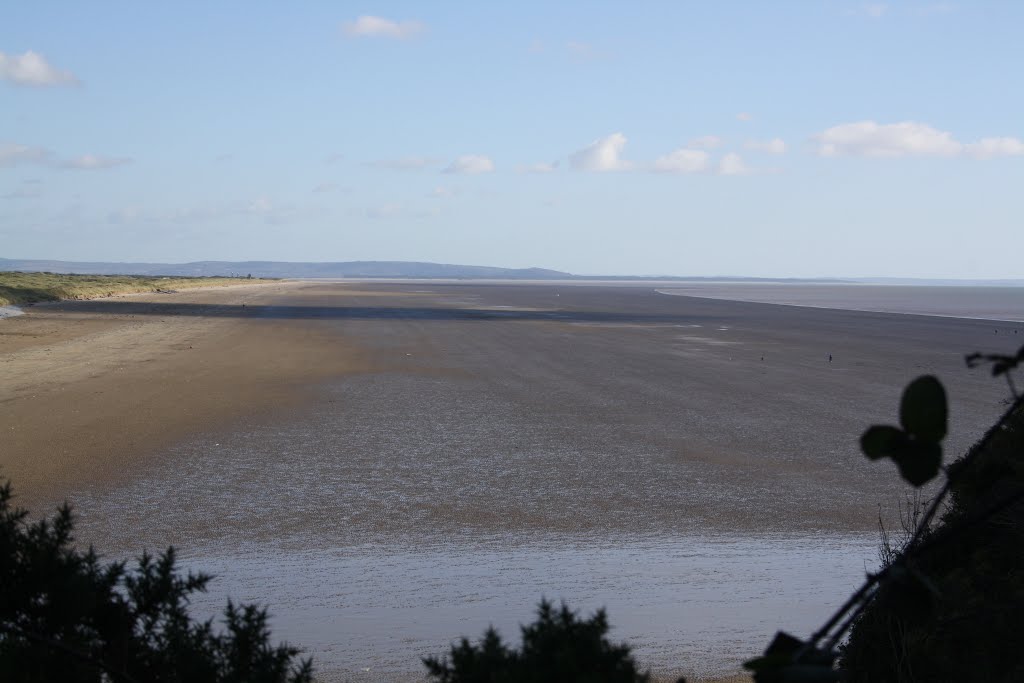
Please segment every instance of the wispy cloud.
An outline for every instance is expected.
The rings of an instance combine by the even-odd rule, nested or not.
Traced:
[[[548,163],[542,162],[531,164],[522,165],[518,166],[516,170],[521,173],[542,174],[555,172],[559,167],[560,163],[557,161]]]
[[[345,155],[340,153],[333,153],[329,155],[324,160],[326,164],[334,164],[340,161],[345,159]]]
[[[52,158],[52,153],[48,150],[44,148],[36,146],[25,145],[14,143],[0,143],[0,167],[9,167],[24,164],[39,164],[46,163]]]
[[[705,172],[709,169],[710,154],[703,150],[687,148],[681,148],[655,160],[653,168],[656,172],[685,174]]]
[[[42,147],[8,142],[0,144],[0,167],[7,167],[33,164],[67,169],[84,170],[105,169],[132,163],[133,159],[126,157],[116,157],[88,154],[62,160],[57,159],[51,150]]]
[[[321,183],[315,186],[312,190],[313,193],[322,193],[331,192],[337,189],[337,184],[328,182],[326,183]]]
[[[755,140],[748,141],[744,144],[744,148],[753,151],[776,155],[780,155],[785,153],[787,149],[786,143],[780,138],[773,138],[773,139],[761,141]]]
[[[248,204],[247,209],[248,212],[258,214],[264,214],[268,213],[274,209],[273,203],[269,198],[262,196],[255,199]]]
[[[388,159],[365,162],[364,165],[370,167],[395,170],[415,170],[438,165],[440,160],[433,158],[413,156],[394,159]]]
[[[391,218],[397,216],[402,213],[403,209],[402,205],[398,203],[387,203],[372,207],[367,208],[365,212],[367,217],[376,219],[387,218]]]
[[[136,207],[123,207],[108,213],[107,219],[110,224],[124,224],[137,221],[143,217],[143,212]]]
[[[493,172],[495,168],[493,161],[488,157],[480,155],[464,155],[459,157],[441,172],[451,174],[467,174],[472,175]]]
[[[719,161],[717,172],[721,175],[747,175],[753,173],[753,169],[749,168],[738,153],[727,153]]]
[[[735,115],[736,120],[744,122],[748,122],[754,119],[752,114],[748,112],[741,112]]]
[[[395,21],[373,15],[363,15],[352,21],[343,22],[342,31],[350,37],[381,37],[402,40],[410,38],[422,32],[425,28],[421,22],[415,21]]]
[[[927,157],[968,157],[978,159],[1024,155],[1024,141],[1014,137],[987,137],[971,143],[958,142],[950,132],[939,130],[926,124],[909,121],[891,124],[882,124],[870,120],[834,126],[812,137],[817,146],[817,154],[826,157],[857,156],[874,158]]]
[[[917,7],[913,12],[919,16],[928,16],[943,15],[953,13],[957,8],[956,4],[949,2],[937,2]]]
[[[18,55],[9,55],[0,51],[0,79],[19,85],[28,86],[39,86],[76,85],[79,81],[72,72],[54,67],[40,54],[30,50]]]
[[[93,170],[113,168],[131,163],[133,160],[127,157],[112,157],[87,154],[65,160],[58,165],[63,168],[82,170]]]
[[[874,3],[863,3],[846,9],[844,13],[848,16],[855,16],[866,17],[872,19],[881,19],[890,9],[888,5],[884,3],[872,2]]]
[[[35,199],[42,196],[43,192],[42,183],[37,180],[23,180],[21,186],[11,190],[5,195],[0,195],[0,199],[11,200],[26,200]]]
[[[580,171],[595,171],[599,172],[628,170],[632,167],[631,163],[620,158],[627,141],[626,137],[622,133],[618,132],[596,140],[586,147],[570,155],[569,160],[572,169]]]
[[[598,57],[598,53],[592,45],[579,41],[570,41],[565,45],[570,57],[577,61],[588,61]]]
[[[714,149],[719,147],[723,144],[723,140],[721,137],[713,135],[706,135],[689,140],[688,147],[696,149]]]

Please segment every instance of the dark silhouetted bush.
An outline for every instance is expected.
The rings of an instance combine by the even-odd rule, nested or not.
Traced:
[[[144,554],[130,570],[124,563],[103,563],[91,548],[84,552],[73,547],[73,519],[70,509],[63,505],[52,520],[29,521],[26,511],[13,507],[10,482],[0,487],[0,680],[11,682],[61,681],[65,683],[111,681],[206,683],[304,683],[312,680],[310,661],[297,661],[298,649],[285,645],[270,645],[266,611],[250,605],[226,605],[224,630],[216,632],[211,621],[196,622],[186,613],[190,595],[205,589],[209,576],[178,573],[173,548],[157,558]]]
[[[539,605],[537,621],[522,627],[522,646],[519,650],[507,648],[493,628],[488,629],[479,644],[473,645],[464,637],[458,645],[452,645],[448,659],[429,658],[424,660],[430,676],[440,683],[647,683],[649,674],[638,672],[628,646],[612,644],[606,637],[609,627],[605,612],[599,609],[590,619],[582,620],[564,604],[558,610],[545,600]]]

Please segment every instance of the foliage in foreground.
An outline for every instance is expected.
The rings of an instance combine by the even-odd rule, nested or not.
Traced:
[[[227,277],[162,277],[115,275],[90,275],[13,272],[0,272],[0,305],[15,305],[71,299],[89,299],[119,294],[152,292],[166,290],[248,283],[268,282],[270,280]]]
[[[883,565],[806,642],[780,631],[763,656],[746,663],[757,683],[849,681],[853,683],[929,681],[1024,681],[1019,618],[1024,611],[1024,441],[1024,395],[1019,394],[1009,373],[1024,362],[1024,347],[1013,356],[973,354],[965,358],[969,367],[990,362],[993,376],[1005,376],[1012,395],[1009,408],[968,453],[945,469],[946,481],[933,498],[921,507],[915,505],[904,521],[905,538],[894,549],[883,532]],[[944,387],[934,377],[924,376],[911,383],[902,396],[899,425],[875,425],[861,436],[862,451],[870,460],[892,459],[905,481],[920,488],[942,471],[942,440],[946,434],[948,412]],[[948,496],[950,504],[938,525],[932,523]],[[839,661],[839,644],[847,632],[852,632]]]
[[[63,505],[53,519],[30,522],[25,511],[12,506],[10,482],[0,488],[0,671],[5,682],[55,681],[97,683],[101,681],[188,683],[305,683],[312,680],[310,661],[298,661],[299,650],[284,644],[271,646],[266,611],[251,605],[227,605],[223,630],[215,630],[212,620],[196,622],[186,613],[191,594],[205,589],[209,576],[178,573],[173,548],[156,558],[144,554],[130,570],[124,563],[103,563],[91,548],[83,552],[73,546],[73,517],[68,507]]]
[[[602,683],[647,683],[649,674],[638,672],[628,645],[611,643],[606,637],[609,627],[605,612],[599,609],[590,619],[581,619],[564,604],[556,610],[547,600],[541,602],[536,622],[522,627],[522,648],[517,650],[507,647],[493,627],[488,629],[479,643],[475,645],[463,637],[458,645],[452,645],[448,659],[428,658],[424,660],[430,677],[441,683],[563,683],[568,681]]]
[[[1018,408],[1002,428],[950,466],[950,505],[937,526],[927,530],[912,557],[914,570],[928,579],[921,593],[891,590],[879,594],[855,624],[841,661],[850,681],[867,683],[877,681],[1023,681],[1024,662],[1019,654],[1024,643],[1020,622],[1024,607],[1024,409]],[[906,549],[906,538],[896,553]]]

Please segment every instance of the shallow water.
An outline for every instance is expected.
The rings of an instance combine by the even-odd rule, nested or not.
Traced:
[[[1000,321],[1024,321],[1024,287],[964,286],[925,286],[852,284],[728,283],[701,283],[658,288],[659,293],[741,301],[805,306],[810,307],[986,319]]]
[[[660,674],[727,674],[765,645],[777,627],[805,635],[849,594],[874,559],[878,514],[890,519],[905,490],[890,463],[867,461],[856,443],[865,425],[894,419],[902,386],[916,374],[932,373],[953,379],[950,452],[966,448],[999,410],[1005,387],[963,367],[964,350],[998,349],[1013,338],[980,321],[804,309],[657,295],[650,290],[452,286],[434,299],[331,297],[333,290],[319,285],[297,305],[268,308],[268,324],[291,324],[338,340],[337,354],[365,353],[371,369],[310,386],[302,407],[249,415],[215,433],[196,434],[141,463],[121,479],[84,487],[72,496],[82,517],[78,537],[115,558],[172,544],[182,549],[185,567],[221,575],[199,606],[211,614],[226,595],[270,604],[275,634],[310,648],[326,680],[415,678],[422,674],[419,657],[443,653],[450,639],[479,636],[490,621],[513,637],[541,597],[564,598],[577,610],[608,606],[614,637],[634,643],[640,661]]]
[[[571,539],[553,537],[523,546],[508,547],[499,539],[468,538],[458,542],[404,549],[373,544],[302,553],[255,545],[225,554],[214,549],[185,555],[187,565],[221,576],[196,606],[207,615],[222,607],[225,593],[237,600],[256,601],[271,597],[274,635],[304,645],[325,680],[414,680],[421,674],[420,657],[445,654],[449,642],[464,634],[474,640],[492,623],[507,640],[518,642],[518,625],[532,620],[539,599],[562,600],[588,615],[598,608],[607,607],[614,641],[629,641],[639,662],[660,675],[715,675],[733,672],[780,628],[801,636],[811,633],[852,591],[875,561],[877,540],[872,534],[822,537],[695,537],[631,539],[609,536]]]

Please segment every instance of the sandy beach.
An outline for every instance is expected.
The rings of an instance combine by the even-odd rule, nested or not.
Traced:
[[[204,609],[215,610],[226,594],[273,605],[275,633],[310,647],[326,680],[342,680],[369,668],[377,680],[417,680],[420,655],[437,654],[457,635],[477,635],[492,621],[511,634],[542,595],[567,598],[584,610],[609,605],[616,630],[659,675],[724,676],[780,627],[808,629],[857,579],[871,560],[879,511],[890,520],[905,491],[886,463],[869,463],[859,454],[856,439],[868,423],[894,420],[900,389],[917,374],[935,373],[948,383],[953,408],[950,453],[966,448],[999,410],[1005,387],[963,366],[964,352],[1008,351],[1016,326],[975,320],[793,307],[658,294],[653,288],[546,284],[285,282],[279,284],[127,297],[30,307],[23,316],[0,320],[0,429],[5,436],[0,462],[23,504],[39,513],[68,498],[81,514],[79,538],[115,558],[174,543],[190,566],[219,575]]]
[[[185,436],[243,416],[256,416],[300,402],[312,381],[364,368],[357,352],[302,325],[206,314],[211,305],[243,308],[250,300],[272,301],[297,287],[295,283],[213,288],[169,294],[128,295],[92,301],[41,304],[25,308],[25,315],[4,320],[0,332],[0,428],[3,434],[2,473],[15,481],[19,500],[26,505],[72,496],[76,489],[91,482],[114,483],[151,454]]]

